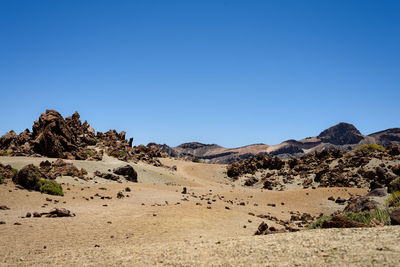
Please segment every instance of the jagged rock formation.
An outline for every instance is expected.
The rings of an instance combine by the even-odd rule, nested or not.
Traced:
[[[98,132],[96,136],[95,130],[91,127],[87,121],[82,124],[80,120],[80,115],[76,112],[71,116],[64,119],[56,110],[46,110],[33,125],[31,133],[28,129],[18,135],[13,131],[8,132],[0,138],[0,150],[2,155],[21,156],[45,156],[53,158],[58,158],[84,160],[101,160],[105,151],[110,156],[118,158],[125,161],[136,161],[141,160],[157,166],[162,165],[157,158],[167,156],[160,149],[154,146],[144,146],[132,147],[132,137],[129,141],[125,139],[125,131],[119,133],[115,130],[110,130],[105,133]]]
[[[162,151],[173,157],[187,158],[191,160],[196,159],[206,163],[215,163],[228,164],[237,161],[250,158],[258,154],[268,154],[273,156],[277,156],[283,159],[288,159],[294,157],[298,158],[306,154],[312,153],[316,151],[328,150],[333,149],[345,151],[349,151],[363,144],[376,144],[384,146],[395,145],[400,145],[400,128],[395,128],[371,134],[367,136],[362,135],[356,127],[351,124],[342,122],[321,132],[318,136],[310,137],[300,140],[287,140],[278,145],[272,145],[258,144],[235,148],[225,148],[214,144],[210,145],[195,142],[182,144],[176,147],[170,147],[166,145],[158,145],[151,142],[151,145],[159,147]]]

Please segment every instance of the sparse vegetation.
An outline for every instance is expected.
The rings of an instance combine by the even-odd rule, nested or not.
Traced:
[[[38,191],[40,191],[40,192],[52,195],[57,195],[64,196],[63,190],[61,185],[54,181],[50,181],[42,179],[39,179],[38,184],[37,184],[39,188]]]
[[[371,224],[371,220],[375,218],[381,222],[385,225],[390,225],[390,214],[389,209],[383,209],[381,210],[367,211],[355,213],[351,212],[347,212],[343,214],[343,215],[352,220],[356,222],[363,223],[367,225]],[[324,216],[319,218],[307,226],[307,229],[319,229],[321,228],[324,221],[332,219],[333,216]]]
[[[13,168],[12,171],[15,176],[18,172],[18,169]]]
[[[11,152],[6,150],[2,150],[0,154],[3,156],[7,156],[11,154]]]
[[[62,186],[55,181],[51,181],[44,179],[42,179],[39,170],[35,169],[34,165],[29,165],[20,170],[18,174],[13,177],[13,181],[18,184],[25,188],[30,189],[44,193],[52,195],[58,195],[62,196],[64,195],[63,191]]]
[[[387,200],[387,205],[390,207],[399,207],[400,205],[400,191],[396,191],[389,195],[388,199]]]
[[[89,149],[83,151],[91,157],[93,157],[95,154],[96,153]]]
[[[356,150],[366,150],[371,152],[378,151],[376,150],[384,151],[385,149],[384,147],[376,144],[363,144],[365,145],[361,145],[354,149],[354,150],[358,151]]]
[[[1,175],[0,176],[0,184],[3,184],[4,182],[4,181]]]
[[[192,162],[197,163],[202,163],[202,161],[197,157],[196,157],[192,159]]]
[[[380,209],[382,210],[367,211],[355,213],[351,212],[348,212],[344,214],[345,216],[354,221],[362,223],[369,225],[372,219],[376,219],[383,223],[385,225],[390,225],[390,213],[388,209]]]
[[[126,151],[121,150],[120,153],[121,156],[124,156],[126,153]]]

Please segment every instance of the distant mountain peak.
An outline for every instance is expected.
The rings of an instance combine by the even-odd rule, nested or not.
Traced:
[[[336,145],[353,144],[360,142],[363,138],[363,136],[360,132],[354,125],[347,123],[342,122],[325,130],[319,134],[318,138],[323,142],[334,144]]]

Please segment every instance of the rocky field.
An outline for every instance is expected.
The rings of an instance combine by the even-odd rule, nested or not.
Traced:
[[[132,141],[125,139],[125,134],[111,130],[105,133],[95,133],[87,122],[81,123],[77,113],[65,119],[55,111],[47,111],[34,124],[32,132],[26,131],[18,135],[10,131],[0,139],[0,237],[0,265],[52,265],[171,265],[178,266],[319,265],[396,266],[400,259],[400,209],[392,193],[399,190],[400,152],[398,146],[368,146],[353,151],[325,150],[286,160],[268,155],[261,155],[227,165],[202,163],[166,156],[158,146],[132,146]]]

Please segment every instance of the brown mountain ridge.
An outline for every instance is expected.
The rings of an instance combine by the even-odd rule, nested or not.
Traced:
[[[199,160],[206,163],[213,163],[226,164],[240,160],[249,158],[255,155],[262,153],[277,156],[285,159],[293,157],[297,157],[317,151],[329,149],[336,149],[346,151],[351,150],[358,146],[365,144],[376,144],[384,146],[400,144],[400,128],[393,128],[367,135],[363,135],[354,125],[342,122],[323,131],[317,136],[309,137],[299,140],[288,140],[276,145],[256,144],[235,148],[225,148],[215,144],[204,144],[196,142],[185,143],[175,147],[170,147],[166,145],[162,145],[151,143],[149,145],[159,147],[162,151],[167,153],[173,157],[186,157],[193,160]]]

